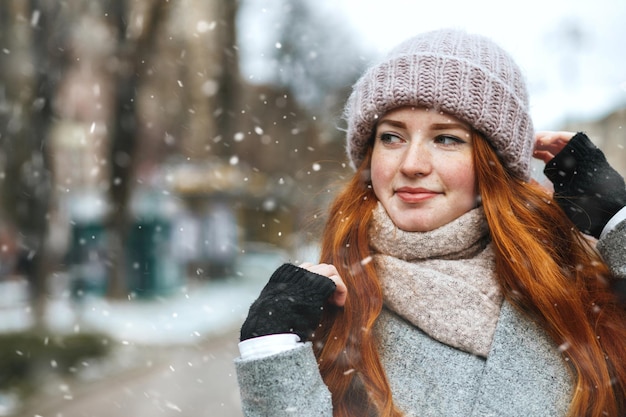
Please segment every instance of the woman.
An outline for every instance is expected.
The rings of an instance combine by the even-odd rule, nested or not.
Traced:
[[[322,241],[321,264],[283,265],[276,271],[254,304],[241,330],[241,357],[236,362],[244,413],[249,416],[273,415],[324,416],[617,416],[626,415],[626,311],[612,288],[626,276],[626,185],[585,135],[562,132],[533,134],[525,86],[519,69],[508,54],[488,39],[453,30],[440,30],[417,36],[398,46],[385,60],[369,69],[356,84],[346,107],[348,154],[357,172],[332,206]],[[529,179],[532,151],[547,163],[545,172],[554,184],[554,198]],[[579,232],[599,238],[596,251],[591,240]]]

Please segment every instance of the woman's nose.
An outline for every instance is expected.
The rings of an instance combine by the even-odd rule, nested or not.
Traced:
[[[406,151],[402,160],[400,169],[403,174],[409,176],[423,176],[428,174],[432,171],[431,155],[427,146],[417,141],[413,141],[406,149]]]

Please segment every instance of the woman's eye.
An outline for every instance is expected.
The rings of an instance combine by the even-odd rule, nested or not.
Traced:
[[[396,143],[400,141],[400,137],[394,134],[390,133],[383,133],[381,134],[380,135],[380,140],[384,143],[390,144],[391,143]]]
[[[454,145],[464,143],[464,141],[457,137],[448,135],[440,135],[435,138],[435,143],[441,144],[444,145]]]

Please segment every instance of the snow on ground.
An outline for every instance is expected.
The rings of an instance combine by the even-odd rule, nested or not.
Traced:
[[[282,251],[258,245],[246,248],[245,253],[240,256],[233,275],[220,279],[201,280],[189,279],[188,285],[179,289],[176,293],[152,299],[116,300],[99,297],[92,297],[79,304],[70,296],[68,276],[58,275],[51,280],[50,296],[45,311],[45,321],[50,330],[61,334],[94,331],[103,333],[114,339],[116,347],[106,358],[90,360],[77,369],[74,379],[57,379],[58,375],[47,375],[46,380],[41,382],[42,390],[34,400],[38,403],[56,402],[60,394],[65,397],[68,391],[88,386],[91,381],[99,381],[131,370],[152,368],[154,361],[168,360],[168,351],[172,348],[191,346],[216,336],[235,331],[244,321],[250,304],[254,301],[274,270],[284,262],[297,262]],[[34,324],[33,313],[28,301],[28,286],[25,280],[0,281],[0,333],[5,333],[26,330]],[[14,416],[24,406],[16,392],[0,390],[0,416]],[[317,256],[312,252],[305,255]]]
[[[90,297],[79,304],[68,295],[69,291],[64,291],[61,296],[52,297],[47,304],[45,317],[46,323],[51,330],[62,333],[89,331],[97,331],[107,334],[124,344],[141,345],[171,345],[192,343],[208,336],[226,332],[241,325],[251,304],[276,268],[282,263],[290,261],[284,252],[273,250],[255,250],[241,256],[233,276],[220,279],[194,281],[170,295],[147,300],[114,300],[98,297]],[[25,283],[17,281],[3,286],[0,304],[0,332],[24,330],[33,324],[32,310],[27,302]]]

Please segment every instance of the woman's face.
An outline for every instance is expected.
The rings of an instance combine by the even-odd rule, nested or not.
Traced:
[[[374,192],[396,226],[405,231],[423,232],[433,230],[450,222],[477,206],[477,192],[472,154],[472,137],[469,125],[448,114],[421,108],[402,107],[391,111],[384,115],[377,124],[371,163],[371,179]]]

